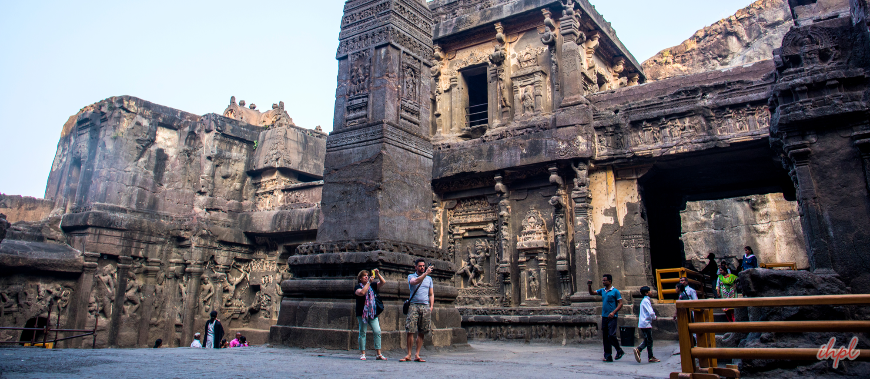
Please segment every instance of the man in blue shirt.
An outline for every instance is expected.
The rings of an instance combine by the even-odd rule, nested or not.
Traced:
[[[591,286],[592,280],[587,281],[589,295],[602,295],[602,318],[601,327],[603,336],[604,354],[604,362],[613,362],[612,351],[611,346],[615,348],[617,352],[615,359],[618,360],[624,355],[624,351],[621,347],[617,338],[618,314],[619,310],[623,307],[623,301],[620,293],[618,289],[612,287],[612,276],[609,274],[604,274],[602,280],[603,288],[593,291]]]

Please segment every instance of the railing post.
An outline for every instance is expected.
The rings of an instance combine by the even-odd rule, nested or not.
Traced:
[[[682,373],[694,373],[694,360],[691,353],[692,345],[691,335],[689,331],[689,309],[678,307],[676,311],[677,315],[677,327],[679,338],[681,365]]]
[[[657,292],[659,301],[663,301],[664,299],[664,295],[663,293],[661,273],[660,269],[656,269],[656,275],[658,294]]]

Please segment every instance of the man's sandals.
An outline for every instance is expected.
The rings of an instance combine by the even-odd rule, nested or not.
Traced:
[[[410,357],[405,357],[401,359],[400,358],[399,362],[408,362],[412,360]],[[413,361],[420,362],[425,362],[427,361],[419,357],[415,358],[414,357]]]

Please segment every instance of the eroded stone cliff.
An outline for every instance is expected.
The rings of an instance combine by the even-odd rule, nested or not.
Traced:
[[[793,24],[791,13],[786,0],[759,0],[732,15],[698,31],[690,38],[679,45],[665,49],[647,60],[642,65],[649,81],[738,66],[772,58],[772,51],[781,45],[783,37]]]

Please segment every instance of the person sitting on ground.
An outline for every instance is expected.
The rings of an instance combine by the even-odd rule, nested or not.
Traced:
[[[202,345],[200,341],[201,336],[202,335],[198,332],[194,334],[194,339],[192,342],[190,346],[192,348],[202,348]]]
[[[154,344],[153,348],[161,348],[162,346],[162,339],[158,339],[155,342],[155,346]]]
[[[724,263],[720,266],[716,290],[720,298],[727,299],[736,298],[737,296],[736,286],[737,276],[728,272],[726,265]],[[724,308],[726,319],[730,322],[735,322],[734,308]]]
[[[220,343],[220,347],[218,348],[229,348],[229,344],[226,339],[222,339]]]
[[[229,347],[232,348],[241,346],[240,345],[240,340],[242,336],[243,335],[239,332],[237,332],[234,339],[229,343]]]
[[[239,339],[240,345],[239,343],[239,347],[248,347],[249,345],[247,341],[245,336],[241,336]]]
[[[648,363],[656,363],[661,361],[654,357],[653,350],[652,327],[651,322],[657,318],[654,310],[651,304],[650,296],[650,287],[644,286],[639,289],[643,297],[640,306],[640,313],[638,317],[638,327],[644,336],[644,340],[639,346],[634,349],[634,354],[637,362],[641,363],[641,353],[645,347],[648,353]]]
[[[745,270],[759,267],[758,260],[750,246],[744,246],[744,255],[742,261],[742,266],[743,270]]]

